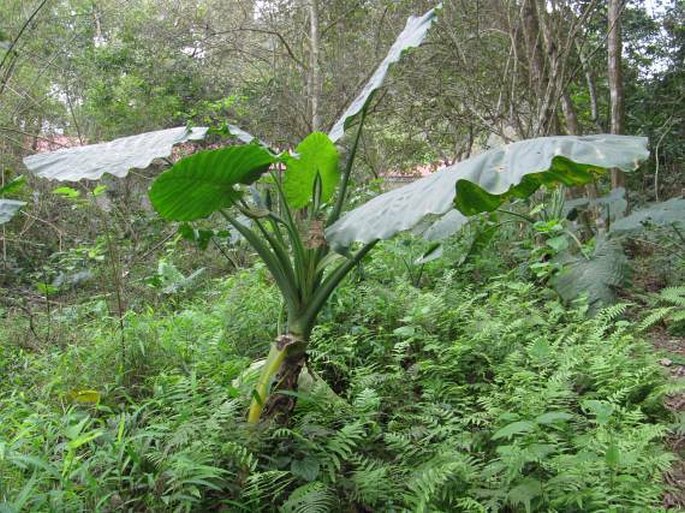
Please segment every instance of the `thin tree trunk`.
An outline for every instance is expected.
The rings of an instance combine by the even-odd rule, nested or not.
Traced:
[[[571,135],[580,135],[580,130],[576,113],[572,100],[568,92],[564,91],[562,94],[562,110],[564,115],[567,133]]]
[[[622,0],[608,0],[608,76],[611,104],[610,128],[611,134],[622,134],[624,129],[623,125],[624,115],[624,96],[621,63],[622,42],[620,16],[623,6]],[[612,188],[625,187],[625,177],[621,169],[611,169],[611,182]]]
[[[310,0],[310,57],[309,86],[311,117],[311,130],[316,131],[320,130],[321,124],[321,116],[319,107],[321,91],[321,83],[319,61],[319,31],[318,0]]]
[[[580,44],[576,43],[576,47],[579,59],[584,72],[587,86],[590,103],[591,120],[598,130],[603,131],[599,120],[599,113],[596,84],[594,76],[589,64]]]
[[[526,55],[529,66],[529,86],[534,96],[537,100],[537,105],[535,105],[535,114],[534,125],[532,129],[532,136],[545,135],[546,130],[544,126],[550,114],[548,110],[549,105],[545,104],[544,99],[544,91],[545,77],[544,62],[540,45],[540,28],[537,8],[534,0],[524,0],[521,12],[524,41],[525,41]]]

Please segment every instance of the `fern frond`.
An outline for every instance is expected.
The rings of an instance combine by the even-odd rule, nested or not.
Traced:
[[[318,481],[313,481],[297,488],[293,491],[283,505],[278,509],[282,513],[326,513],[335,511],[336,497],[328,486]]]
[[[402,469],[383,461],[363,458],[357,458],[358,462],[358,468],[352,473],[351,480],[353,488],[350,494],[351,498],[357,502],[373,508],[382,504],[387,503],[395,498],[398,492],[397,487],[394,481],[403,473]]]
[[[336,477],[335,472],[340,470],[343,462],[349,459],[352,455],[359,442],[364,439],[365,431],[364,426],[360,423],[355,422],[344,426],[331,437],[326,444],[323,452],[319,453],[319,459],[329,472],[329,477],[331,482],[336,482]]]
[[[295,479],[289,471],[271,470],[252,474],[246,479],[246,484],[241,493],[241,499],[245,504],[258,505],[264,503],[276,502],[285,492],[287,488],[291,486]]]
[[[377,392],[372,388],[364,388],[358,393],[353,402],[353,405],[356,411],[363,413],[371,413],[377,411],[381,404],[381,400]]]
[[[623,316],[627,309],[629,305],[625,303],[619,303],[606,307],[599,311],[597,318],[600,324],[600,326],[605,327],[622,316]]]
[[[221,455],[230,459],[235,466],[253,472],[255,471],[258,463],[257,458],[244,446],[232,441],[228,441],[221,446]]]
[[[658,297],[661,301],[681,308],[685,308],[685,286],[676,286],[662,289],[659,293]]]
[[[449,452],[431,459],[418,469],[408,483],[410,493],[405,495],[407,502],[412,505],[412,511],[423,512],[441,510],[445,505],[454,504],[460,497],[460,491],[468,485],[470,479],[479,474],[479,463],[475,457],[455,452]]]
[[[673,310],[673,307],[661,307],[652,311],[638,326],[638,331],[643,331],[666,319]]]

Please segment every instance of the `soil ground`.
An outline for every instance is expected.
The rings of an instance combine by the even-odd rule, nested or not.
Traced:
[[[673,466],[665,475],[665,481],[673,488],[664,496],[664,506],[669,509],[685,511],[685,431],[681,432],[675,432],[668,438],[668,444],[671,450],[679,456],[679,460],[675,462]],[[666,355],[660,362],[669,372],[674,380],[685,380],[685,338],[672,336],[664,328],[656,328],[650,334],[655,347]],[[669,395],[666,401],[666,406],[675,413],[685,412],[685,391],[675,394]]]

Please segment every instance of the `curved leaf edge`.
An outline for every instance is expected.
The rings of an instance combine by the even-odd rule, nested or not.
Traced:
[[[422,44],[426,37],[429,30],[437,17],[437,14],[442,7],[442,3],[420,16],[413,15],[408,18],[404,28],[393,43],[383,61],[379,64],[370,78],[359,93],[329,131],[329,137],[335,143],[340,139],[362,111],[368,106],[376,92],[382,85],[391,66],[399,61],[405,52]]]
[[[606,172],[607,168],[594,165],[575,162],[563,156],[555,156],[547,170],[526,174],[518,184],[512,186],[505,192],[498,194],[489,192],[469,180],[461,179],[456,181],[454,204],[455,208],[465,215],[470,216],[485,212],[491,212],[499,208],[503,203],[512,198],[526,199],[542,186],[555,186],[561,184],[570,187],[584,185]]]
[[[511,197],[526,198],[543,185],[564,184],[572,186],[585,184],[612,167],[618,167],[627,172],[635,170],[649,156],[646,137],[610,136],[604,133],[592,136],[554,136],[550,138],[574,139],[602,145],[606,139],[623,144],[630,143],[629,151],[622,157],[607,158],[600,154],[596,157],[604,161],[600,164],[575,161],[558,154],[551,157],[547,164],[529,173],[523,173],[518,182],[502,192],[489,192],[472,181],[462,178],[454,179],[454,196],[450,202],[453,208],[427,210],[423,216],[419,217],[395,230],[376,230],[376,235],[367,233],[360,236],[358,230],[350,229],[350,216],[356,213],[357,222],[367,203],[350,211],[326,230],[326,238],[333,249],[338,252],[344,251],[355,242],[369,243],[373,240],[386,240],[403,231],[414,229],[428,216],[435,215],[440,216],[433,224],[443,223],[439,230],[427,230],[425,236],[427,240],[441,240],[440,233],[448,235],[455,233],[458,229],[449,229],[443,221],[444,217],[458,212],[463,215],[469,216],[495,210]],[[469,160],[460,162],[404,187],[399,190],[411,187],[420,182],[435,182],[434,178],[440,173],[449,172],[452,168],[465,164]],[[386,195],[396,194],[397,189],[382,194],[371,200],[376,200]],[[511,144],[529,143],[548,138],[541,138],[522,141]],[[453,215],[460,225],[466,224],[464,219]],[[473,193],[474,198],[468,199],[469,193]],[[478,159],[482,155],[473,158]]]

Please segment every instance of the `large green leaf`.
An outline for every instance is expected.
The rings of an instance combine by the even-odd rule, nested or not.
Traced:
[[[162,174],[153,182],[149,195],[154,207],[162,217],[172,220],[189,221],[205,217],[218,210],[232,205],[243,193],[236,187],[240,184],[246,185],[255,181],[276,159],[267,149],[256,145],[245,145],[200,152],[179,161],[171,168]]]
[[[454,209],[449,211],[434,222],[423,232],[423,236],[426,240],[435,241],[444,239],[456,233],[471,219],[460,212],[459,210]]]
[[[0,225],[6,223],[11,220],[26,203],[21,201],[16,200],[4,199],[0,199]]]
[[[429,29],[436,17],[436,9],[432,9],[420,17],[411,16],[408,20],[405,27],[391,47],[388,53],[360,93],[330,130],[329,137],[334,142],[338,141],[343,135],[345,130],[370,101],[373,95],[381,86],[388,72],[390,65],[398,61],[404,51],[410,48],[419,46],[425,38]]]
[[[379,239],[387,239],[402,231],[410,229],[428,216],[444,214],[456,208],[465,215],[494,210],[510,196],[523,197],[532,193],[541,185],[559,182],[569,185],[582,184],[591,179],[595,172],[614,167],[629,171],[635,169],[648,155],[646,138],[610,135],[595,135],[586,137],[570,136],[549,137],[523,141],[488,151],[471,159],[453,165],[403,187],[384,193],[345,215],[326,230],[326,238],[335,249],[342,250],[356,241],[367,243]],[[433,230],[437,233],[450,233],[443,225]],[[463,224],[463,217],[451,213],[454,220]]]
[[[338,151],[327,135],[319,132],[314,132],[305,138],[297,147],[295,156],[288,156],[284,158],[287,167],[284,178],[283,188],[288,204],[295,208],[302,208],[311,202],[314,195],[315,184],[320,180],[320,200],[325,203],[333,194],[340,178],[340,173],[338,167]]]
[[[29,170],[37,176],[60,181],[97,180],[107,173],[117,177],[125,177],[131,168],[143,169],[149,166],[155,159],[167,157],[171,154],[173,146],[190,140],[200,140],[206,138],[208,127],[195,127],[191,129],[184,127],[177,127],[117,139],[109,142],[58,150],[51,152],[41,153],[24,158],[24,163]],[[227,125],[230,133],[240,141],[248,143],[255,140],[254,136],[232,125]]]

